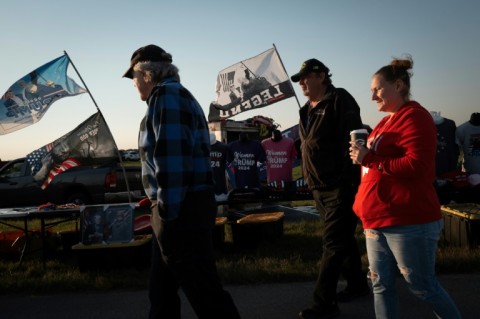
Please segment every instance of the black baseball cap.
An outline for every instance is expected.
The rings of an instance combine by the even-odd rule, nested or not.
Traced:
[[[124,73],[123,77],[133,79],[133,67],[139,62],[144,61],[159,62],[161,61],[172,62],[171,56],[167,57],[165,55],[166,51],[155,45],[152,44],[142,47],[141,47],[134,52],[131,58],[130,65],[129,69]]]
[[[328,76],[329,70],[330,69],[323,64],[323,63],[316,59],[310,59],[303,62],[299,72],[291,77],[292,82],[298,82],[302,76],[304,76],[312,72],[315,72],[320,73],[325,72]]]

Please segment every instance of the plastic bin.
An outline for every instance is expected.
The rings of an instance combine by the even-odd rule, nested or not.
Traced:
[[[450,204],[442,206],[442,213],[444,221],[444,229],[443,233],[445,241],[451,245],[459,247],[465,247],[476,248],[480,246],[480,205],[473,203],[462,203],[460,204]]]
[[[0,231],[0,251],[1,257],[12,257],[16,258],[20,255],[25,243],[25,235],[24,231],[20,230],[15,230],[13,231]]]

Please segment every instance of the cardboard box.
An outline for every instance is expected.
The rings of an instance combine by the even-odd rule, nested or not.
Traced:
[[[451,245],[459,247],[465,247],[476,248],[480,246],[480,204],[470,203],[460,203],[458,204],[450,204],[442,206],[442,213],[444,221],[444,229],[443,233],[445,241]]]
[[[284,212],[268,212],[266,213],[261,213],[251,214],[241,218],[231,223],[233,241],[235,246],[248,247],[256,247],[261,242],[267,240],[274,240],[280,238],[283,234],[283,230]]]

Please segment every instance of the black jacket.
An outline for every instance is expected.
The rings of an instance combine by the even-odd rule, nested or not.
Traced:
[[[299,129],[301,141],[302,163],[303,176],[310,189],[326,189],[338,186],[344,182],[358,184],[360,176],[360,165],[353,165],[349,155],[349,149],[350,131],[363,127],[360,115],[360,109],[354,98],[344,89],[328,85],[324,98],[311,111],[309,101],[300,109],[300,122]]]

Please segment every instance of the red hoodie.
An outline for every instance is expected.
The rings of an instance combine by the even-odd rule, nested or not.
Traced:
[[[440,204],[433,183],[435,178],[436,128],[432,118],[428,111],[415,101],[410,101],[404,105],[395,113],[382,119],[369,136],[368,141],[369,152],[362,161],[362,179],[355,200],[353,208],[361,220],[365,229],[386,227],[397,225],[422,224],[441,219]]]

